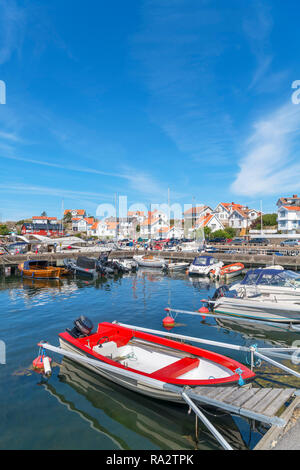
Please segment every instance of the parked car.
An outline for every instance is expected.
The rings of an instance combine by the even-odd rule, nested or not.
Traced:
[[[236,238],[233,239],[229,242],[232,244],[240,245],[248,242],[246,241],[248,240],[244,240],[246,239],[236,237]]]
[[[228,242],[228,239],[224,237],[218,237],[208,240],[209,243],[220,243],[224,244]]]
[[[269,245],[270,243],[270,241],[268,239],[264,238],[252,238],[254,239],[250,239],[249,244],[265,245]]]
[[[288,239],[283,241],[279,244],[282,246],[299,246],[300,244],[300,239]]]

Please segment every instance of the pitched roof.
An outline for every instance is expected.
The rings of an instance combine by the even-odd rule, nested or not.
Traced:
[[[89,225],[94,223],[94,217],[88,217],[84,218],[84,219]]]
[[[215,215],[213,214],[207,214],[203,216],[196,220],[196,224],[194,225],[202,225],[200,226],[205,227],[214,216],[215,218]]]
[[[64,215],[65,215],[70,212],[75,211],[77,212],[77,215],[83,215],[85,214],[85,210],[81,209],[67,209],[64,211]]]
[[[292,205],[294,206],[281,206],[290,211],[300,211],[300,206],[296,206]]]
[[[210,209],[210,208],[211,207],[207,206],[202,205],[204,206],[199,206],[193,207],[189,209],[187,209],[184,213],[184,215],[197,214],[205,210]]]

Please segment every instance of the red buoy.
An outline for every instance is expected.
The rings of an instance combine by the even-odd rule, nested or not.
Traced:
[[[209,313],[209,309],[207,307],[203,306],[197,311],[202,314],[206,314]],[[205,315],[202,315],[203,320],[205,319]]]
[[[34,369],[44,369],[43,358],[44,357],[46,356],[39,355],[38,357],[33,360],[32,364]],[[52,359],[48,357],[49,361],[51,362]]]
[[[172,328],[175,324],[174,318],[170,316],[168,316],[163,319],[163,326],[168,328]]]

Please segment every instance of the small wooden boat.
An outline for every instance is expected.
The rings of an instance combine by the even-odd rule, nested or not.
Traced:
[[[137,262],[138,266],[145,267],[158,268],[162,268],[166,265],[166,261],[162,258],[156,257],[152,255],[137,255],[132,258]]]
[[[93,333],[93,325],[90,320],[83,316],[74,321],[75,325],[72,330],[68,329],[59,335],[60,347],[64,350],[77,353],[74,359],[104,377],[127,388],[148,396],[173,401],[182,401],[181,396],[163,388],[164,383],[172,384],[183,387],[187,386],[191,387],[200,386],[236,385],[241,379],[245,382],[253,379],[256,375],[245,366],[225,356],[187,344],[124,327],[115,323],[102,322],[98,324],[97,331]],[[100,364],[95,366],[95,361],[87,362],[79,360],[80,356],[95,360]],[[148,379],[155,379],[145,386],[142,381]],[[120,373],[124,370],[128,372],[129,377]],[[105,365],[110,365],[110,370],[105,369]]]
[[[18,268],[22,276],[31,278],[40,279],[57,279],[68,274],[69,272],[66,268],[50,266],[47,260],[32,260],[30,261],[26,261],[18,265]]]
[[[218,268],[211,271],[211,277],[215,279],[225,278],[227,280],[242,274],[245,267],[242,263],[234,263],[232,264],[223,266]]]

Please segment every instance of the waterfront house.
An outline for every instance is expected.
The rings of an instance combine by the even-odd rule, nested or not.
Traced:
[[[87,231],[91,228],[95,221],[93,217],[83,217],[85,218],[77,217],[73,217],[72,220],[72,231],[77,232],[89,232]]]
[[[280,205],[278,211],[278,215],[277,219],[278,223],[278,229],[282,232],[287,234],[300,233],[300,205],[293,204],[295,205]]]
[[[203,215],[197,219],[194,226],[190,231],[192,232],[207,227],[212,231],[210,232],[214,232],[218,230],[223,230],[224,226],[217,216],[217,214],[207,212],[207,213]]]
[[[238,208],[233,209],[231,213],[228,218],[228,226],[237,229],[247,229],[251,226],[252,222],[258,218],[261,214],[260,212],[254,209],[242,208],[238,207]]]
[[[64,216],[68,214],[69,213],[71,214],[72,218],[76,218],[81,219],[85,217],[86,217],[86,211],[83,209],[66,209],[64,212]]]
[[[64,235],[64,231],[61,222],[60,224],[56,217],[38,216],[32,216],[32,222],[22,224],[21,233],[22,235],[31,234],[46,236],[60,236]]]

